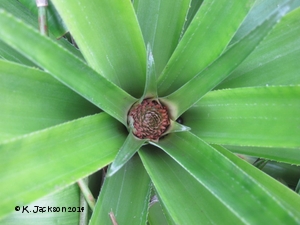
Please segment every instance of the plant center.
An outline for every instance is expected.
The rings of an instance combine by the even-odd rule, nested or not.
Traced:
[[[141,139],[158,140],[164,133],[170,124],[170,122],[167,107],[161,105],[158,101],[151,99],[144,99],[141,103],[133,106],[130,110],[128,116],[128,122],[131,127],[132,125],[132,131],[135,136]]]

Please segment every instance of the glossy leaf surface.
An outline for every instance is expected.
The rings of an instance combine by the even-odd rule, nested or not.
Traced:
[[[146,141],[147,140],[140,139],[135,137],[130,131],[124,143],[120,149],[114,160],[111,165],[107,173],[107,175],[108,177],[113,175],[114,174],[129,161],[131,157],[135,154]]]
[[[266,190],[266,191],[270,193],[273,199],[277,199],[282,208],[289,212],[290,219],[294,219],[296,221],[295,224],[299,223],[299,219],[300,215],[298,209],[300,206],[300,196],[286,186],[277,181],[263,173],[259,170],[253,168],[253,166],[231,153],[222,147],[218,147],[217,150],[226,157],[251,176],[252,176],[254,180],[262,185]],[[288,223],[288,217],[282,218],[282,214],[278,213],[275,219],[282,219],[286,221],[282,222],[279,222],[279,224],[284,223]],[[294,223],[290,222],[292,224]]]
[[[13,211],[15,206],[19,204],[25,205],[34,200],[52,192],[57,191],[94,172],[103,167],[112,161],[125,138],[123,134],[123,126],[105,113],[101,113],[96,115],[87,117],[24,136],[1,144],[0,147],[0,181],[1,185],[0,190],[0,208],[1,206],[0,217],[8,213]]]
[[[272,147],[295,148],[300,148],[300,141],[299,137],[300,131],[299,123],[300,119],[300,86],[291,87],[287,86],[281,87],[269,87],[247,88],[222,90],[210,92],[193,107],[184,114],[184,120],[187,126],[191,127],[193,133],[210,143],[231,145],[252,146]]]
[[[292,165],[292,164],[273,161],[260,157],[246,155],[244,154],[236,153],[238,156],[247,162],[251,164],[257,168],[260,167],[259,169],[274,178],[274,179],[287,186],[291,189],[294,190],[298,182],[300,175],[300,167],[296,165]],[[240,148],[245,149],[254,148],[252,147],[228,146],[225,146],[227,150],[228,150],[235,153],[235,150]],[[224,146],[221,147],[217,145],[212,145],[213,147],[217,149],[221,148],[224,149]],[[265,148],[261,148],[263,152],[263,150]]]
[[[150,179],[143,166],[138,156],[136,155],[129,160],[118,172],[111,177],[107,177],[103,186],[93,215],[90,223],[91,225],[102,224],[113,224],[109,215],[112,213],[119,225],[120,224],[141,225],[146,224],[147,213],[149,201],[150,189]]]
[[[29,66],[35,66],[35,64],[33,63],[25,57],[15,50],[2,41],[0,39],[0,59],[14,62]]]
[[[2,10],[0,12],[0,26],[1,24],[0,38],[10,45],[35,62],[42,67],[57,79],[105,111],[110,114],[121,122],[126,124],[126,112],[133,103],[135,99],[117,86],[98,74],[82,61],[46,37],[41,35],[35,30],[24,24]],[[22,44],[22,40],[27,39],[27,45]],[[16,29],[18,29],[19,34],[18,36],[14,35]]]
[[[202,96],[212,89],[225,79],[257,46],[286,12],[290,9],[288,4],[273,12],[269,19],[268,19],[254,30],[237,43],[230,48],[221,56],[213,63],[200,73],[194,77],[182,87],[173,93],[163,98],[164,101],[169,102],[174,105],[176,109],[173,113],[173,117],[176,119],[184,112],[202,98]]]
[[[183,133],[175,133],[164,139],[156,145],[164,150],[185,169],[214,196],[219,200],[235,215],[245,223],[254,224],[271,222],[275,224],[285,223],[292,224],[300,223],[300,214],[297,212],[300,205],[300,197],[287,188],[276,182],[263,173],[258,171],[255,167],[252,167],[243,160],[224,149],[220,149],[216,150],[193,134],[188,131]],[[278,194],[281,189],[282,195]],[[182,150],[189,149],[186,151]]]
[[[212,1],[205,1],[201,6],[187,30],[159,79],[159,84],[158,89],[160,96],[170,94],[200,72],[217,58],[224,50],[237,29],[250,9],[254,1],[251,0],[243,1],[210,0]]]
[[[21,19],[22,21],[33,28],[37,30],[39,26],[38,24],[38,20],[37,16],[33,15],[27,8],[23,6],[20,2],[16,0],[11,0],[13,1],[0,1],[0,9],[3,9],[13,15],[17,18]],[[78,57],[82,58],[81,52],[77,49],[66,40],[63,38],[57,40],[55,36],[50,32],[49,36],[50,35],[51,39],[68,50],[70,52]],[[23,64],[23,60],[19,61],[21,60],[19,59],[24,57],[22,54],[9,51],[5,54],[12,54],[11,58],[8,60],[11,60],[17,62],[22,62]],[[13,56],[18,58],[15,60],[11,59]],[[32,65],[32,63],[26,63],[26,65]],[[15,30],[15,35],[17,32],[17,30]]]
[[[0,4],[0,8],[2,8],[8,11],[17,15],[23,20],[27,22],[31,25],[35,27],[37,27],[37,21],[33,20],[31,15],[30,14],[27,10],[21,10],[22,6],[23,7],[21,3],[17,1],[1,1]],[[0,55],[2,59],[19,63],[30,66],[36,65],[24,56],[12,48],[0,39]]]
[[[153,53],[156,64],[156,72],[157,76],[159,76],[177,45],[180,39],[180,37],[183,27],[188,9],[190,0],[134,0],[133,3],[136,13],[143,35],[145,44],[151,43]]]
[[[185,24],[184,25],[184,29],[186,30],[190,24],[200,7],[203,2],[203,0],[191,0],[190,5],[190,6],[186,20]]]
[[[38,24],[37,17],[35,19],[33,16],[30,12],[30,11],[25,8],[19,1],[15,0],[11,1],[1,1],[0,4],[0,8],[5,10],[16,16],[23,21],[25,21],[29,25],[37,29],[38,28]]]
[[[151,46],[148,42],[147,47],[147,60],[146,79],[145,86],[144,90],[143,95],[140,99],[139,102],[142,102],[143,99],[148,98],[158,98],[157,91],[157,81],[155,68],[155,64],[153,55],[151,47]]]
[[[300,67],[299,60],[300,62],[300,41],[299,37],[300,29],[299,19],[300,15],[300,7],[284,17],[276,26],[272,32],[266,38],[261,44],[232,74],[219,85],[216,87],[217,89],[242,87],[259,86],[282,85],[293,85],[300,84],[300,77],[299,73]]]
[[[93,105],[77,94],[60,83],[49,74],[46,73],[39,70],[0,60],[0,99],[1,103],[0,118],[0,142],[16,136],[25,134],[52,126],[90,114],[93,114],[100,111],[97,107]]]
[[[285,1],[281,0],[257,0],[254,5],[237,31],[234,36],[230,43],[230,45],[239,40],[243,38],[248,32],[252,30],[270,16],[271,13],[278,8],[282,7],[285,3]],[[300,6],[300,2],[299,0],[295,0],[291,2],[290,6],[290,10],[294,10],[296,8]]]
[[[31,203],[47,205],[56,200],[55,206],[60,206],[65,199],[62,194],[65,190],[70,196],[66,206],[78,206],[78,189],[72,183],[101,169],[91,180],[97,183],[97,194],[106,173],[106,166],[115,159],[118,165],[125,163],[116,156],[123,143],[128,151],[124,154],[126,161],[144,142],[124,141],[128,133],[122,124],[127,125],[127,112],[131,105],[141,97],[145,86],[147,97],[156,96],[156,83],[153,78],[154,64],[144,45],[150,42],[153,47],[157,75],[160,87],[159,96],[175,93],[171,98],[166,97],[161,102],[169,107],[172,120],[169,131],[187,131],[189,125],[191,132],[169,133],[158,141],[144,147],[132,158],[112,177],[107,176],[90,224],[160,224],[300,224],[300,197],[280,183],[282,183],[299,192],[299,167],[290,165],[271,167],[274,163],[267,163],[263,169],[278,181],[271,178],[248,163],[247,159],[258,157],[300,165],[299,150],[300,116],[299,67],[299,8],[290,13],[266,36],[268,29],[278,21],[271,14],[275,9],[282,16],[287,11],[296,8],[299,0],[288,3],[289,9],[284,6],[287,0],[249,0],[241,1],[205,0],[199,10],[202,0],[125,0],[77,1],[53,0],[74,36],[87,61],[82,60],[78,50],[63,39],[55,41],[53,35],[46,39],[36,32],[36,18],[20,5],[18,0],[0,1],[0,58],[30,65],[36,64],[46,72],[0,60],[0,137],[0,199],[0,218],[13,224],[29,223],[56,224],[63,223],[87,225],[89,218],[78,221],[78,214],[39,214],[17,219],[12,211],[16,205],[25,205],[47,194],[49,200]],[[149,202],[149,196],[156,194],[160,203],[156,212]],[[110,114],[102,113],[65,123],[63,122],[99,112],[100,108]],[[255,156],[243,160],[229,151]],[[246,45],[252,43],[255,50],[251,53],[246,51]],[[208,92],[214,88],[229,88],[235,89]],[[238,66],[241,60],[240,51],[247,59]],[[259,88],[237,88],[235,87],[264,86]],[[191,78],[198,74],[200,79],[196,82]],[[189,87],[181,86],[190,81],[193,85]],[[49,77],[50,72],[59,81]],[[259,45],[258,38],[265,39]],[[182,87],[181,92],[172,92]],[[187,5],[192,4],[190,12]],[[228,80],[222,80],[229,74]]]
[[[140,97],[143,92],[143,87],[145,82],[146,56],[146,51],[141,32],[130,0],[108,0],[94,1],[78,0],[74,1],[52,0],[74,38],[89,65],[102,75],[117,85],[136,97]],[[134,85],[128,81],[133,79],[134,78]],[[76,15],[76,20],[73,16]]]
[[[220,201],[185,170],[166,154],[163,151],[150,146],[147,146],[138,152],[141,158],[159,196],[160,201],[166,209],[168,214],[173,218],[175,224],[235,224],[243,224],[240,219],[230,212]],[[214,180],[214,176],[209,179]]]
[[[288,163],[291,164],[300,165],[300,149],[298,148],[283,148],[267,147],[263,147],[243,146],[226,146],[227,149],[235,153],[249,155],[266,159],[273,160],[280,162]]]

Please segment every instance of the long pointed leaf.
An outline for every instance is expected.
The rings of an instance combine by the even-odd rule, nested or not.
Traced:
[[[89,65],[102,75],[128,92],[136,97],[140,97],[143,92],[143,88],[145,81],[145,76],[146,62],[145,58],[146,54],[145,47],[140,29],[130,0],[108,0],[94,1],[78,0],[74,1],[52,0],[60,14],[70,31]],[[130,81],[134,80],[134,85]]]
[[[211,92],[207,95],[193,107],[185,113],[183,117],[186,125],[191,127],[193,133],[210,143],[233,145],[250,146],[275,147],[292,148],[300,148],[300,137],[299,139],[300,129],[299,125],[300,117],[300,86],[284,86],[280,87],[269,87],[247,88],[222,90]]]
[[[233,214],[211,193],[205,188],[193,177],[170,157],[162,151],[152,146],[147,146],[138,152],[140,156],[160,198],[160,203],[164,205],[165,208],[176,224],[243,224],[240,219]]]
[[[275,161],[287,163],[295,165],[300,165],[300,149],[298,148],[283,148],[267,147],[263,147],[243,146],[226,146],[226,149],[238,154],[243,154],[245,155],[258,157]]]
[[[0,10],[0,24],[1,28],[0,33],[0,38],[11,46],[19,51],[35,62],[49,72],[53,76],[111,115],[126,125],[126,114],[130,107],[136,100],[124,91],[103,77],[93,70],[78,58],[73,55],[46,37],[41,35],[35,30],[19,21],[9,14],[2,10]],[[14,35],[17,29],[19,35]],[[22,44],[24,40],[26,40],[26,44]]]
[[[25,57],[15,50],[2,41],[0,39],[0,59],[6,60],[9,61],[18,63],[29,66],[36,66],[36,65]]]
[[[254,5],[253,7],[235,34],[230,43],[230,45],[236,42],[244,37],[249,31],[253,29],[269,17],[272,12],[273,11],[277,8],[283,7],[282,6],[286,3],[282,0],[257,0]],[[291,2],[291,10],[292,10],[300,6],[300,1],[298,0],[294,0],[296,1]]]
[[[299,37],[300,29],[299,19],[300,15],[300,8],[288,14],[278,23],[274,29],[261,44],[232,74],[219,85],[215,88],[219,89],[256,86],[285,85],[291,85],[300,84],[300,63],[299,65],[300,57],[300,41]]]
[[[293,190],[296,186],[298,182],[300,175],[300,168],[299,166],[286,163],[279,162],[267,160],[263,158],[259,158],[238,153],[238,156],[247,162],[258,168],[257,166],[262,166],[262,167],[258,169],[262,170],[265,173],[282,183],[286,186]],[[231,146],[226,146],[226,150],[233,151],[236,149]],[[215,145],[211,145],[218,150],[219,148],[224,149],[224,146]]]
[[[156,64],[156,72],[157,76],[159,76],[177,45],[178,44],[185,20],[189,5],[190,0],[135,0],[133,4],[135,8],[138,20],[143,34],[144,40],[147,45],[149,42],[152,47],[154,57]]]
[[[238,157],[233,155],[229,151],[222,149],[216,150],[196,136],[189,132],[175,133],[162,140],[157,145],[170,155],[193,176],[212,194],[222,202],[232,213],[240,218],[244,223],[253,224],[263,224],[267,223],[278,224],[296,224],[300,222],[300,215],[298,210],[300,206],[300,196],[290,190],[250,165]]]
[[[138,156],[135,156],[127,162],[125,166],[118,171],[114,176],[106,178],[105,182],[103,186],[95,209],[89,225],[104,224],[113,224],[110,218],[109,214],[113,215],[118,224],[142,225],[146,224],[146,219],[149,201],[150,191],[150,180]]]
[[[116,157],[110,167],[110,168],[107,173],[107,176],[111,176],[114,174],[129,161],[131,157],[135,154],[146,141],[146,140],[136,138],[131,132],[130,131],[124,143],[118,153]]]
[[[251,7],[254,2],[253,0],[238,1],[216,0],[204,1],[187,30],[159,79],[159,86],[158,90],[160,96],[170,94],[192,78],[216,59],[224,50]]]
[[[29,23],[31,26],[36,27],[38,26],[37,21],[34,21],[29,11],[20,9],[24,6],[18,1],[0,1],[0,8],[2,8],[12,13],[16,13],[14,14],[17,15],[23,20]],[[34,63],[15,50],[9,46],[4,42],[1,39],[0,44],[0,55],[3,59],[19,63],[30,66],[36,66]]]
[[[189,9],[185,24],[184,25],[184,32],[187,29],[193,19],[200,7],[203,2],[203,0],[191,0]]]
[[[50,193],[57,191],[92,173],[103,167],[112,161],[121,145],[124,140],[123,127],[120,123],[105,113],[101,113],[96,115],[87,117],[73,121],[19,138],[1,144],[0,147],[0,200],[0,218],[12,211],[16,205],[25,205],[32,201]]]
[[[290,9],[288,4],[283,7],[278,9],[273,13],[271,17],[246,36],[239,42],[234,45],[229,49],[213,63],[208,67],[175,92],[162,99],[171,104],[175,105],[174,107],[178,109],[173,113],[173,117],[177,118],[184,112],[203,97],[204,93],[205,94],[216,86],[228,76],[257,46],[270,31],[279,20]]]
[[[39,70],[18,65],[18,64],[0,60],[0,102],[1,106],[0,115],[0,142],[13,137],[46,128],[60,123],[79,118],[86,115],[95,113],[101,111],[96,107],[77,94],[59,82],[50,75]]]
[[[18,1],[14,0],[15,1],[1,1],[0,4],[0,9],[8,12],[18,18],[25,22],[29,25],[36,29],[38,29],[38,22],[37,17],[33,16],[31,12],[27,9],[25,8],[23,4]]]
[[[16,0],[12,0],[14,1],[0,1],[0,9],[3,9],[13,15],[17,18],[21,19],[23,22],[31,26],[35,29],[38,29],[38,21],[37,16],[34,15],[18,1]],[[50,36],[52,40],[59,44],[78,57],[82,58],[82,56],[80,52],[72,45],[69,42],[63,38],[56,40],[56,37],[50,32]],[[19,32],[15,29],[15,33]],[[27,65],[31,65],[32,63],[31,64],[27,64]],[[21,43],[23,43],[23,39]]]
[[[293,219],[297,221],[296,225],[299,223],[300,213],[299,215],[300,200],[300,196],[295,194],[293,191],[279,182],[271,178],[264,173],[259,170],[253,168],[253,166],[236,156],[220,146],[215,150],[217,150],[226,157],[247,173],[252,177],[254,181],[260,184],[271,194],[273,198],[278,200],[278,204],[280,204],[288,213],[290,210],[290,218],[294,217]],[[281,215],[278,211],[277,218],[281,220]],[[283,223],[288,223],[287,220]],[[288,218],[282,218],[284,220]]]
[[[144,91],[143,95],[140,99],[140,101],[141,101],[146,98],[158,98],[157,91],[157,82],[155,68],[155,64],[153,56],[152,51],[150,44],[147,44],[147,62],[146,79]]]

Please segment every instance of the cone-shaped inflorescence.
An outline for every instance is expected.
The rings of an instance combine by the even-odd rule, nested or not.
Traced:
[[[143,99],[142,103],[134,105],[130,110],[128,116],[128,123],[132,130],[133,134],[137,137],[141,139],[146,139],[156,141],[161,137],[170,125],[170,121],[167,108],[159,103],[156,99]]]

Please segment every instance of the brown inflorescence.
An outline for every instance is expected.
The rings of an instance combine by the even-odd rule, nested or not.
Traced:
[[[166,130],[170,124],[170,122],[167,108],[159,103],[158,101],[151,99],[144,99],[141,104],[134,105],[129,112],[128,117],[129,123],[132,123],[132,128],[133,134],[137,137],[141,139],[158,140],[163,134]]]

